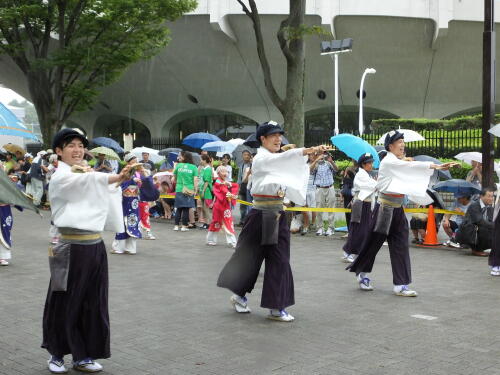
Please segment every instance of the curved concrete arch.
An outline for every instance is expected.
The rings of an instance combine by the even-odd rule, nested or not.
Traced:
[[[222,116],[239,116],[246,119],[250,124],[255,125],[259,122],[245,115],[236,112],[212,108],[203,108],[199,109],[195,109],[182,112],[175,115],[168,120],[163,126],[161,131],[162,137],[180,138],[180,134],[176,132],[183,129],[176,129],[176,126],[185,121],[205,117],[207,120],[205,124],[205,128],[201,128],[201,124],[199,131],[204,131],[215,132],[217,125],[208,121],[209,117]],[[173,131],[177,134],[172,134]]]
[[[123,145],[123,134],[128,133],[135,134],[135,139],[134,146],[151,146],[151,130],[143,123],[133,118],[121,115],[111,114],[103,114],[96,119],[93,129],[93,136],[96,137],[103,136],[112,138]]]

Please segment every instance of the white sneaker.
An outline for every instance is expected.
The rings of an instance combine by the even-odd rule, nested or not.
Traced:
[[[383,244],[383,246],[388,246],[388,242],[386,240]]]
[[[47,361],[49,371],[53,373],[58,374],[67,373],[68,371],[64,364],[64,360],[55,359],[53,356]]]
[[[317,230],[316,235],[319,236],[323,235],[324,234],[324,230],[325,229],[321,228]]]
[[[189,231],[189,228],[182,226],[180,230],[181,231],[185,231],[183,232],[188,231]]]
[[[278,321],[283,322],[292,322],[294,321],[294,317],[285,310],[278,310],[272,309],[267,317],[269,319]]]
[[[178,231],[179,230],[179,226],[177,225],[175,225],[173,229],[174,231]]]
[[[103,370],[103,366],[96,362],[90,359],[88,360],[83,360],[75,363],[74,361],[73,365],[73,369],[77,370],[78,371],[92,373],[99,372]]]
[[[362,278],[358,276],[358,280],[360,289],[366,291],[373,291],[374,288],[373,287],[369,278],[367,277],[362,277]]]
[[[459,248],[461,247],[460,243],[459,243],[452,239],[452,240],[447,241],[447,245],[454,248]]]
[[[356,255],[355,254],[351,254],[347,256],[346,261],[348,263],[353,263],[355,260]]]
[[[252,311],[251,310],[248,305],[248,302],[246,297],[241,297],[235,294],[230,297],[230,302],[236,312],[241,313],[249,313]]]
[[[334,230],[333,232],[332,228],[329,227],[325,233],[323,234],[326,236],[332,236],[334,234]]]
[[[393,289],[395,295],[399,296],[410,297],[414,297],[418,296],[418,293],[416,291],[409,289],[407,285],[404,285],[400,287],[395,286]]]
[[[112,253],[110,254],[124,254],[124,251],[116,249],[112,249],[110,252]]]
[[[156,240],[155,236],[149,231],[146,231],[146,233],[144,237],[144,239],[149,240]]]
[[[0,266],[8,266],[9,264],[9,262],[8,261],[4,259],[0,259]]]
[[[500,271],[498,270],[493,270],[493,268],[490,272],[490,275],[493,276],[500,276]]]
[[[212,241],[210,241],[206,243],[206,245],[211,246],[216,246],[216,243]]]

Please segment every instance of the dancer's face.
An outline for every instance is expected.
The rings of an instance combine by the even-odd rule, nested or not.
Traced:
[[[71,166],[81,164],[83,160],[84,154],[84,146],[82,142],[79,138],[75,138],[65,145],[64,145],[62,149],[58,147],[56,148],[56,152],[63,162]]]
[[[389,151],[393,153],[396,157],[401,158],[403,158],[405,154],[405,144],[404,139],[400,139],[395,142],[391,143],[389,146]]]
[[[281,147],[282,139],[282,135],[279,133],[275,133],[267,136],[261,136],[261,140],[262,146],[272,153],[275,153],[279,151]]]

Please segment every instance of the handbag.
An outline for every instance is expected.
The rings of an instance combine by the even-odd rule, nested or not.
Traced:
[[[182,193],[185,195],[193,197],[195,195],[195,191],[192,189],[187,188],[189,187],[183,186],[182,189]]]

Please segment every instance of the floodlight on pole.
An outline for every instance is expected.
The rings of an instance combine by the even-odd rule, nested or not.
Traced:
[[[335,135],[339,134],[338,107],[338,96],[339,98],[338,89],[338,55],[341,53],[352,52],[353,38],[348,38],[346,39],[339,40],[325,41],[321,42],[321,55],[331,55],[334,62],[334,83],[335,105],[334,109],[335,113]]]
[[[362,76],[361,81],[359,95],[359,136],[363,135],[364,128],[363,121],[363,87],[365,78],[367,74],[375,74],[376,70],[373,68],[366,68]]]

